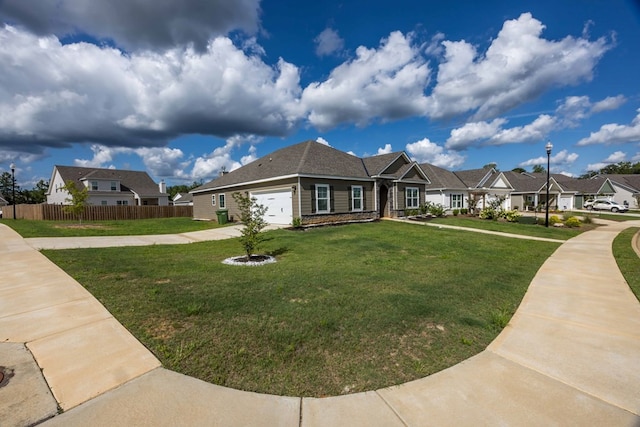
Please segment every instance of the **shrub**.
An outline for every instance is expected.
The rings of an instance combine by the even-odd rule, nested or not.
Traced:
[[[267,226],[267,224],[263,217],[268,208],[257,203],[257,199],[246,194],[244,195],[235,191],[232,195],[238,206],[240,216],[243,226],[239,240],[245,251],[247,260],[249,260],[253,252],[263,240],[264,236],[261,232],[263,228]]]
[[[565,226],[573,228],[576,227],[580,227],[581,225],[581,223],[579,219],[574,216],[571,216],[564,221]]]
[[[428,213],[429,211],[429,206],[430,202],[426,202],[422,204],[421,204],[419,208],[420,212],[420,214],[424,215]]]
[[[454,216],[458,216],[458,215],[460,211],[459,209],[454,209],[452,212]]]
[[[405,209],[404,213],[406,217],[415,216],[419,215],[419,210],[417,209]]]
[[[591,215],[583,215],[582,219],[582,223],[585,224],[591,224],[593,223],[593,219]]]
[[[462,208],[461,210],[460,208],[460,213],[463,215],[467,215],[469,211],[468,210],[467,208]]]
[[[502,216],[509,222],[518,222],[518,221],[521,216],[521,214],[516,210],[510,210],[508,211],[504,211]]]
[[[299,217],[294,217],[292,221],[292,226],[295,228],[300,228],[302,225],[302,219]]]
[[[443,205],[439,204],[430,204],[429,209],[429,213],[432,215],[436,217],[441,217],[445,215],[445,209]]]
[[[553,215],[549,217],[549,223],[550,225],[554,225],[558,223],[561,223],[562,221],[560,217],[556,215]]]
[[[498,218],[498,216],[496,210],[490,207],[486,208],[485,208],[480,212],[479,216],[481,219],[494,220]]]

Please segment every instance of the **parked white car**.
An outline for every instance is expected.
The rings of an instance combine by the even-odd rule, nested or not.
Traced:
[[[585,202],[584,207],[590,210],[607,210],[613,212],[624,212],[628,211],[628,207],[624,205],[619,204],[616,202],[604,199],[595,199],[597,200],[589,201]]]

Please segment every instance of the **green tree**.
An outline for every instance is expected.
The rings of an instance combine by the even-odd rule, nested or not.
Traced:
[[[80,224],[82,221],[82,217],[89,195],[88,188],[84,187],[82,189],[78,189],[74,180],[68,180],[62,188],[70,194],[65,200],[71,204],[63,206],[64,211],[78,217]]]
[[[517,167],[511,170],[514,172],[519,173],[525,173],[526,171],[525,169],[520,167]]]
[[[13,186],[14,182],[11,172],[3,172],[0,176],[0,195],[10,204],[14,204],[13,193]],[[20,188],[17,184],[15,186],[16,198],[19,202]]]
[[[246,255],[246,259],[250,260],[253,253],[264,239],[264,235],[260,232],[268,225],[264,219],[264,215],[268,208],[258,203],[256,198],[236,191],[232,195],[238,207],[240,214],[240,218],[244,226],[241,232],[240,241],[244,249]]]
[[[532,172],[535,173],[546,173],[546,168],[542,165],[534,165],[532,169]]]

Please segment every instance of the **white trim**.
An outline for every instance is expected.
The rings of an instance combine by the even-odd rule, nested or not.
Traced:
[[[351,188],[351,211],[357,212],[364,211],[364,187],[361,185],[352,185]],[[358,199],[360,202],[360,207],[358,208],[355,207],[355,203],[356,199],[354,196],[354,191],[357,187],[360,191],[360,196]]]
[[[315,205],[315,214],[327,213],[331,213],[331,190],[329,184],[315,184],[315,201],[316,207]],[[320,200],[319,196],[318,191],[320,187],[326,188],[327,195],[326,197],[327,205],[327,209],[319,209],[319,201]]]
[[[219,193],[218,196],[218,205],[219,209],[227,209],[226,204],[226,194],[224,193]]]
[[[420,189],[417,187],[407,187],[409,186],[405,187],[405,201],[404,205],[405,209],[415,209],[419,208],[420,204]],[[417,197],[417,202],[416,206],[409,206],[409,196],[408,191],[411,190],[415,190],[415,194]],[[414,198],[413,196],[412,199]]]

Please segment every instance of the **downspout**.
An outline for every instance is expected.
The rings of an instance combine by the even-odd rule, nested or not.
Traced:
[[[301,197],[302,190],[301,185],[301,181],[299,176],[298,175],[297,182],[297,191],[296,191],[298,202],[298,215],[300,219],[301,220],[302,220],[302,216]]]

